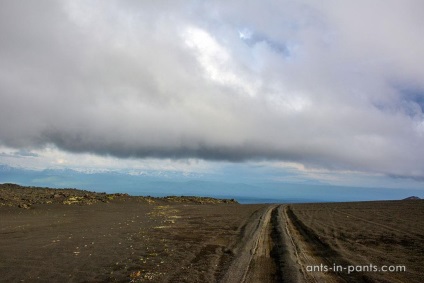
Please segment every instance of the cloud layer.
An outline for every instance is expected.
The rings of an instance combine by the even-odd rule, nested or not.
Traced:
[[[0,145],[26,150],[53,145],[68,152],[83,152],[120,157],[198,158],[209,160],[242,161],[256,159],[271,159],[298,162],[306,166],[340,170],[366,171],[404,177],[424,178],[424,80],[424,39],[421,35],[424,24],[424,3],[419,0],[395,1],[359,1],[344,3],[306,1],[207,1],[158,1],[39,1],[23,4],[18,1],[3,1],[0,11]]]

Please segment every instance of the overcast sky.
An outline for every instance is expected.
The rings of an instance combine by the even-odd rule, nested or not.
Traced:
[[[141,164],[162,168],[172,165],[181,170],[207,170],[223,161],[242,165],[258,163],[310,172],[372,174],[424,182],[424,0],[294,1],[123,1],[44,1],[27,1],[5,0],[0,3],[0,163],[21,166],[49,167],[62,164],[71,168],[82,164],[100,169],[116,164],[123,168]]]

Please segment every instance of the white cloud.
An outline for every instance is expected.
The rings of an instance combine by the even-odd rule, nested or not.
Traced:
[[[244,73],[236,68],[237,62],[233,61],[231,54],[222,46],[209,34],[205,31],[196,27],[186,27],[182,36],[185,43],[192,49],[200,64],[203,68],[207,79],[211,80],[227,87],[232,87],[237,92],[251,96],[255,96],[257,94],[259,82],[255,84],[253,76],[249,79],[247,74]]]

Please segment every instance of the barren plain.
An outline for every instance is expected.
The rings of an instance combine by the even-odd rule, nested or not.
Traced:
[[[347,203],[241,205],[232,200],[218,200],[210,198],[184,197],[153,198],[149,197],[134,197],[123,194],[103,194],[77,190],[60,190],[26,187],[4,183],[0,188],[0,277],[2,282],[422,282],[424,257],[424,200]],[[383,266],[405,266],[404,270],[382,271]],[[366,270],[371,265],[380,270]],[[340,266],[341,270],[328,270]]]

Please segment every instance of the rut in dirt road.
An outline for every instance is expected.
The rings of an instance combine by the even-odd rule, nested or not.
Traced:
[[[275,248],[276,244],[274,241],[276,238],[273,234],[275,230],[273,218],[275,218],[274,214],[278,213],[278,207],[275,207],[267,212],[263,220],[263,225],[260,230],[259,235],[253,250],[251,252],[250,262],[245,274],[245,278],[243,278],[243,282],[262,282],[266,283],[281,282],[281,278],[277,268]]]
[[[299,282],[299,274],[296,261],[293,255],[292,248],[285,233],[284,224],[282,213],[284,206],[280,205],[271,205],[251,218],[250,226],[246,227],[246,231],[240,240],[239,245],[236,249],[237,255],[221,281],[222,282],[246,282],[244,283],[259,282],[271,283],[278,282]]]

